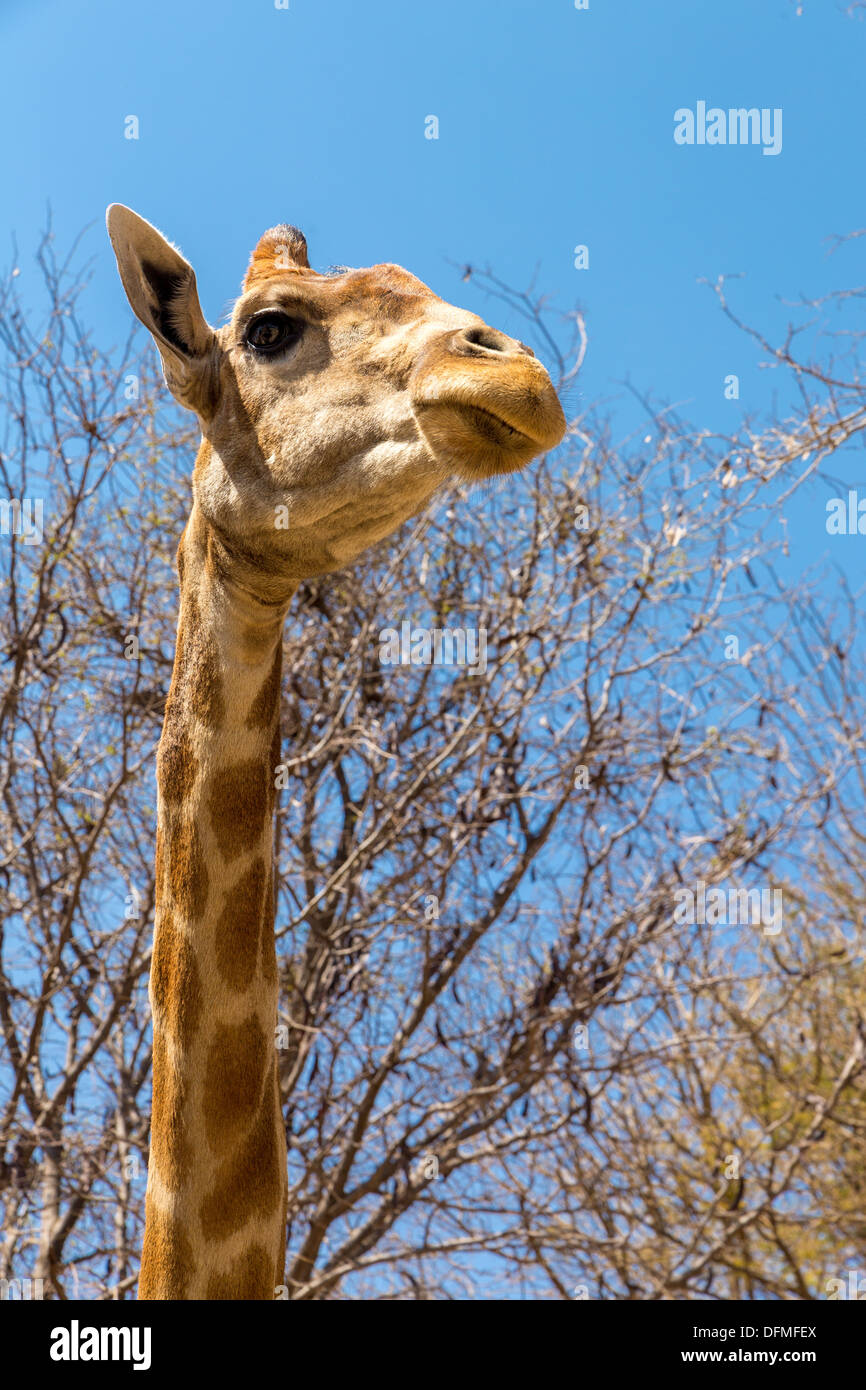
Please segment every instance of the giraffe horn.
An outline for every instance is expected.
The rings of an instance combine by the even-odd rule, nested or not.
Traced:
[[[306,239],[298,229],[288,224],[281,224],[265,232],[254,249],[243,285],[244,292],[248,290],[259,281],[282,272],[299,269],[310,269]]]

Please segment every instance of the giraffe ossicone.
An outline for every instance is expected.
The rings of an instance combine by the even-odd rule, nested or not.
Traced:
[[[213,329],[201,313],[193,267],[155,228],[128,208],[114,204],[106,219],[122,282],[133,311],[154,337],[170,392],[198,416],[202,437],[193,473],[193,506],[177,550],[180,602],[175,661],[157,759],[156,919],[150,990],[153,1019],[153,1102],[140,1299],[271,1299],[284,1282],[287,1174],[276,1048],[278,976],[275,952],[273,879],[274,769],[280,764],[281,630],[298,582],[345,566],[424,507],[439,487],[453,479],[481,479],[514,471],[562,440],[566,421],[547,373],[528,348],[433,294],[419,279],[392,263],[322,275],[310,267],[304,235],[288,224],[272,228],[259,239],[229,323]]]

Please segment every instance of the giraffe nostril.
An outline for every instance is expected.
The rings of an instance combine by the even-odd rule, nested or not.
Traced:
[[[503,334],[486,326],[473,326],[462,331],[458,336],[459,343],[484,349],[490,351],[503,353],[512,350],[514,346],[513,341]]]

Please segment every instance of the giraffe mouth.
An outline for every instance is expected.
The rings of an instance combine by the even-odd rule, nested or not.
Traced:
[[[505,447],[535,445],[536,441],[520,429],[516,427],[500,416],[483,407],[461,403],[453,403],[450,407],[465,416],[480,434],[495,444]]]
[[[456,450],[471,453],[480,450],[502,458],[505,469],[521,464],[511,462],[512,455],[519,456],[521,463],[540,451],[543,445],[524,429],[485,406],[480,406],[468,401],[447,398],[415,405],[416,420],[425,436],[437,451],[444,448],[447,453]]]
[[[516,472],[541,453],[559,444],[565,432],[565,420],[558,400],[545,374],[542,382],[535,379],[538,369],[530,383],[519,382],[507,389],[490,389],[495,383],[484,382],[485,390],[467,389],[459,382],[457,392],[433,390],[413,400],[413,411],[419,430],[431,451],[445,466],[467,479],[488,477]]]

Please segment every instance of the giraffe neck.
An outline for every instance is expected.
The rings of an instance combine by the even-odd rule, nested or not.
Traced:
[[[157,761],[158,797],[156,920],[150,989],[154,1035],[152,1130],[139,1298],[151,1299],[273,1299],[276,1286],[283,1283],[286,1206],[286,1152],[274,1049],[277,999],[272,862],[275,766],[279,761],[279,711],[282,627],[291,591],[263,604],[238,582],[238,569],[194,508],[178,553],[181,596],[175,663]]]

